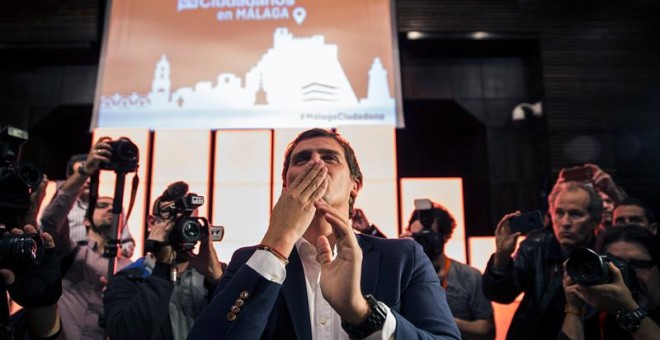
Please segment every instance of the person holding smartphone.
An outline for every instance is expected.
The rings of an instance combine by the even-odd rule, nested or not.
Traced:
[[[521,214],[518,212],[506,215],[500,222],[495,230],[496,250],[490,259],[482,279],[484,293],[488,299],[505,304],[513,302],[520,293],[525,293],[523,298],[512,319],[506,339],[556,339],[560,331],[564,318],[566,301],[562,285],[563,263],[571,250],[578,247],[592,247],[595,240],[594,232],[600,222],[603,206],[600,198],[592,186],[584,182],[559,182],[553,189],[548,198],[552,227],[540,229],[530,232],[513,257],[520,232],[511,232],[510,219]]]

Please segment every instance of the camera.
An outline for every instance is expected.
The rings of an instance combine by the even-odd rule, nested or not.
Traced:
[[[174,202],[174,205],[168,209],[170,216],[174,216],[176,222],[175,226],[169,235],[169,243],[175,251],[186,251],[192,249],[198,241],[206,239],[211,236],[213,241],[221,241],[224,235],[224,227],[220,226],[209,226],[208,220],[203,217],[195,217],[191,216],[194,210],[198,208],[204,204],[204,197],[193,193],[189,193]]]
[[[417,218],[424,228],[418,232],[412,234],[413,239],[422,246],[425,253],[433,263],[443,251],[444,244],[444,240],[441,234],[431,229],[435,219],[433,212],[433,203],[428,199],[417,199],[414,201],[415,207],[415,214],[417,214]]]
[[[134,172],[137,170],[139,163],[139,149],[128,137],[122,137],[116,140],[107,143],[112,147],[112,154],[110,158],[110,163],[100,163],[100,169],[105,170],[111,170],[117,172]]]
[[[24,234],[18,235],[10,234],[6,234],[0,237],[0,268],[23,268],[32,265],[39,265],[43,260],[43,254],[44,250],[41,237],[37,234]]]
[[[614,277],[607,263],[611,262],[620,270],[624,281],[629,290],[635,295],[639,290],[634,272],[628,266],[626,262],[609,255],[600,255],[588,248],[580,248],[572,249],[566,264],[566,269],[568,274],[575,283],[591,286],[612,282]]]
[[[28,139],[28,133],[23,130],[10,126],[0,130],[0,223],[10,227],[20,217],[24,215],[30,209],[30,194],[40,185],[42,178],[42,172],[33,165],[19,162],[21,147]],[[0,233],[0,268],[21,268],[33,264],[39,264],[43,259],[43,246],[41,238],[35,234],[27,234],[17,235]]]
[[[30,164],[18,162],[20,154],[21,147],[28,139],[28,132],[14,127],[7,127],[0,131],[0,217],[21,216],[27,212],[30,206],[30,195],[33,190],[39,186],[42,178],[42,172],[36,167]]]

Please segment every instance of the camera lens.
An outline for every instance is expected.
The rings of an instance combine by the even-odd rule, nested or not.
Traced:
[[[181,233],[183,237],[184,242],[197,242],[200,238],[201,228],[198,222],[194,220],[186,220],[183,224],[181,229]]]
[[[43,259],[43,254],[44,250],[42,241],[38,234],[31,234],[13,235],[12,234],[3,236],[0,240],[0,258],[3,264],[12,267],[20,267],[20,266],[37,264],[41,263]]]
[[[42,174],[40,170],[36,167],[30,164],[18,164],[15,170],[18,179],[28,187],[32,188],[36,188],[40,183],[42,178]]]
[[[566,264],[566,269],[568,274],[575,283],[587,285],[595,285],[605,283],[609,281],[611,277],[608,264],[603,258],[593,251],[587,248],[576,248],[570,252],[569,258]]]
[[[138,153],[138,149],[136,145],[127,139],[121,139],[116,142],[114,153],[115,151],[117,158],[121,161],[136,161]]]

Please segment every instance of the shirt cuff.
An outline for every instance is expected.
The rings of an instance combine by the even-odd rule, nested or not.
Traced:
[[[387,312],[387,316],[385,321],[381,330],[373,333],[365,338],[365,340],[385,340],[394,339],[394,333],[396,329],[396,319],[388,306],[384,306]]]
[[[250,267],[266,279],[275,283],[282,284],[286,276],[286,271],[285,266],[280,259],[268,251],[259,249],[258,248],[246,263]]]

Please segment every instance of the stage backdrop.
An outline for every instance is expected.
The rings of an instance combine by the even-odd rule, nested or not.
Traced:
[[[378,125],[403,126],[398,85],[399,79],[396,39],[391,0],[112,0],[110,5],[98,84],[92,127],[185,128],[277,128],[332,127],[339,125]]]

